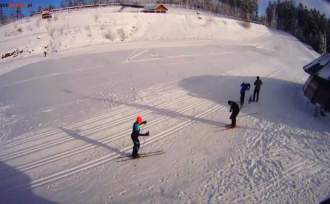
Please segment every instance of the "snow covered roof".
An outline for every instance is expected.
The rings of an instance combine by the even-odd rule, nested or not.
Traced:
[[[315,75],[320,77],[326,80],[329,80],[330,82],[330,53],[327,53],[316,59],[309,64],[303,67],[304,71],[312,75]]]

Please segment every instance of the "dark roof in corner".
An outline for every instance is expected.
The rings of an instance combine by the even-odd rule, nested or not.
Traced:
[[[308,64],[303,67],[304,71],[311,75],[315,75],[326,80],[330,81],[330,53],[326,53],[328,54],[325,54],[316,59],[309,64]]]

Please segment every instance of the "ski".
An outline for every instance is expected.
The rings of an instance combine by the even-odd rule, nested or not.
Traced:
[[[165,151],[153,151],[155,152],[140,153],[138,157],[134,158],[130,155],[119,157],[117,161],[118,162],[126,161],[131,160],[139,159],[147,157],[161,155],[165,153]]]
[[[232,126],[228,125],[226,126],[225,126],[221,129],[219,130],[222,131],[229,130],[237,128],[239,128],[241,127],[236,125],[235,127],[230,127]]]
[[[241,118],[249,116],[258,114],[258,112],[252,112],[250,113],[242,114],[237,117],[240,118]]]

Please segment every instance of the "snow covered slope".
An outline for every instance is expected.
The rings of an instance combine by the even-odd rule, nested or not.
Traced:
[[[174,9],[168,14],[149,14],[126,12],[117,13],[118,8],[102,8],[55,14],[58,20],[42,21],[35,17],[0,28],[1,50],[23,49],[24,53],[15,58],[6,58],[0,62],[0,180],[0,203],[317,203],[329,197],[330,187],[330,134],[329,117],[313,118],[313,108],[302,94],[302,86],[307,77],[301,67],[319,55],[288,34],[268,29],[264,26],[245,23],[191,11]],[[238,117],[238,128],[228,130],[224,126],[229,123],[229,108],[226,101],[239,99],[239,86],[242,81],[253,83],[257,74],[263,81],[259,103],[245,104]],[[136,160],[126,160],[131,150],[130,129],[137,114],[141,114],[148,122],[142,131],[150,130],[151,136],[141,138],[141,153],[155,152],[155,155]],[[50,47],[47,57],[42,56],[44,44]],[[39,20],[40,24],[29,31],[28,26],[36,25]],[[15,33],[20,26],[24,32]],[[111,38],[105,37],[107,32]],[[34,49],[31,53],[25,51]]]
[[[174,8],[170,10],[171,15],[165,15],[138,13],[138,10],[123,13],[125,11],[118,12],[121,7],[108,7],[110,8],[86,9],[79,11],[62,12],[54,13],[53,17],[50,21],[42,19],[39,15],[31,18],[26,18],[18,22],[12,23],[6,26],[0,27],[1,52],[9,52],[18,49],[24,51],[23,55],[43,54],[43,51],[51,52],[57,52],[62,50],[105,43],[135,41],[158,40],[207,39],[216,39],[238,41],[253,38],[259,35],[263,35],[267,30],[263,26],[251,25],[253,29],[244,29],[244,24],[233,20],[223,19],[212,16],[201,16],[192,11],[186,10],[179,10]],[[235,38],[232,38],[232,32],[236,33]]]

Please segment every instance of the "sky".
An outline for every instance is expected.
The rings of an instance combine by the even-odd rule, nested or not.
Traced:
[[[30,14],[32,10],[37,11],[39,6],[43,7],[47,7],[50,5],[52,5],[59,8],[61,0],[0,0],[0,5],[1,5],[5,3],[22,3],[26,5],[28,4],[32,4],[32,8],[26,8],[22,9],[22,11],[24,15],[28,15]],[[315,8],[326,14],[329,18],[330,16],[330,0],[293,0],[299,3],[300,2],[306,5],[310,8]],[[267,7],[269,1],[274,1],[272,0],[259,0],[259,14],[264,14]],[[11,13],[15,13],[15,9],[8,8],[4,8],[4,12],[7,16]]]
[[[259,4],[258,11],[259,14],[265,14],[265,11],[268,5],[269,0],[259,0]]]

